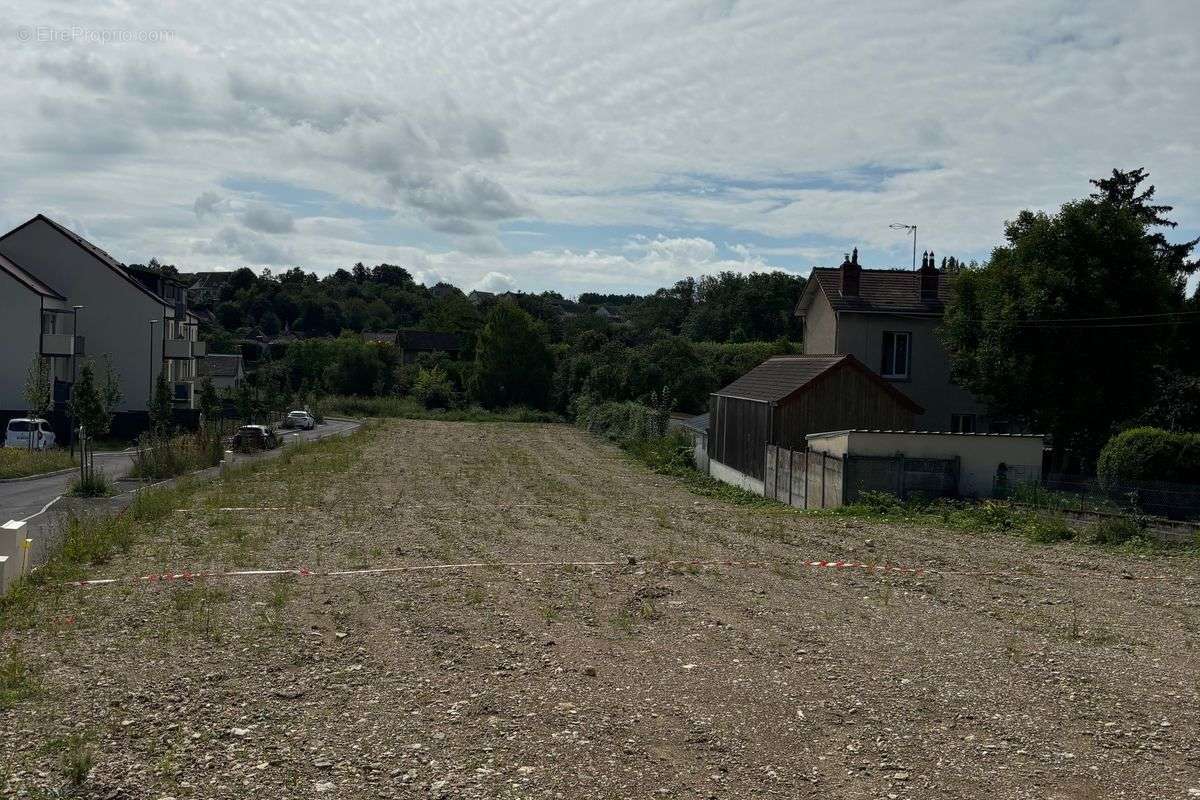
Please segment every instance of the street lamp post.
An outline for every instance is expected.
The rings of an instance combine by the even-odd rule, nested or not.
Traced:
[[[74,417],[71,411],[71,402],[74,397],[76,379],[77,349],[79,338],[79,331],[78,312],[86,307],[82,305],[72,305],[73,316],[71,354],[71,376],[67,408],[69,424],[68,429],[68,436],[72,458],[74,456],[75,444]]]
[[[913,239],[913,244],[912,267],[915,272],[916,268],[917,231],[917,226],[900,223],[895,223],[888,226],[892,229],[902,229],[911,234]]]

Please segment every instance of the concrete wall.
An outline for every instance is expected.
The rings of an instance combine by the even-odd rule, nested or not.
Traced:
[[[161,324],[157,326],[152,342],[148,320],[164,318],[165,307],[43,221],[36,220],[0,241],[0,251],[76,303],[86,306],[79,314],[79,334],[85,337],[87,357],[98,359],[108,353],[119,378],[123,397],[118,411],[146,409],[152,383],[163,366]],[[8,341],[3,339],[5,351],[9,349]],[[36,323],[32,330],[36,333],[39,329]],[[31,353],[20,356],[26,360]]]
[[[991,495],[998,465],[1004,462],[1010,469],[1010,474],[1024,474],[1029,477],[1040,475],[1044,443],[1042,436],[891,432],[849,431],[813,434],[807,437],[809,449],[840,457],[849,455],[892,456],[899,454],[912,458],[960,459],[959,495],[966,497],[981,497]]]
[[[709,464],[709,473],[711,477],[760,495],[764,494],[764,483],[718,461],[710,459]]]
[[[27,373],[35,353],[40,352],[41,310],[41,296],[31,291],[4,272],[0,272],[0,411],[25,411],[25,401],[22,397]]]

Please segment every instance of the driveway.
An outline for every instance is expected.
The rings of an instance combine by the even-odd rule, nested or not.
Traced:
[[[24,520],[36,515],[67,492],[77,475],[73,472],[32,479],[0,483],[0,522],[7,520]],[[133,462],[130,452],[96,453],[95,464],[111,479],[117,479],[130,473]],[[332,419],[310,431],[286,432],[284,438],[289,439],[298,436],[306,441],[347,432],[357,427],[359,423],[347,420]]]

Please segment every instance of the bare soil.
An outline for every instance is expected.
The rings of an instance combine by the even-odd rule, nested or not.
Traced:
[[[134,798],[468,797],[473,798],[1164,798],[1200,796],[1199,570],[1194,558],[1120,555],[1080,545],[1035,545],[1010,536],[895,527],[776,508],[741,507],[701,498],[623,458],[617,450],[568,427],[407,421],[390,423],[347,442],[333,442],[192,498],[195,509],[153,526],[134,550],[94,569],[97,576],[185,570],[302,567],[317,571],[480,561],[488,566],[374,575],[234,578],[76,588],[43,603],[33,627],[2,634],[36,674],[37,691],[0,712],[0,784],[7,796]],[[815,569],[801,563],[818,559],[887,562],[941,570],[916,576]],[[95,762],[79,789],[68,789],[64,760],[84,749]],[[618,567],[498,566],[523,561],[619,561]],[[758,566],[659,564],[666,559],[769,562]],[[217,511],[218,507],[281,507],[287,511]]]

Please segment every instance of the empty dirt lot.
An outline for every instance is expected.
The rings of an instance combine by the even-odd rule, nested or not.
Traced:
[[[188,570],[303,567],[316,572],[472,562],[483,566],[355,575],[258,576],[163,583],[134,582],[45,593],[33,619],[4,631],[2,644],[34,674],[37,689],[0,712],[0,782],[9,797],[57,797],[82,751],[95,759],[78,793],[101,798],[497,797],[508,798],[1165,798],[1199,796],[1200,587],[1194,558],[1121,556],[1078,545],[1036,546],[1011,537],[894,528],[779,509],[737,507],[698,497],[624,459],[618,451],[568,427],[415,422],[392,422],[188,498],[189,510],[150,524],[134,548],[91,570],[96,577]],[[939,570],[919,575],[872,575],[806,567],[813,559],[888,562]],[[499,566],[534,561],[619,563],[611,566]],[[769,562],[757,565],[655,563],[692,560]]]

